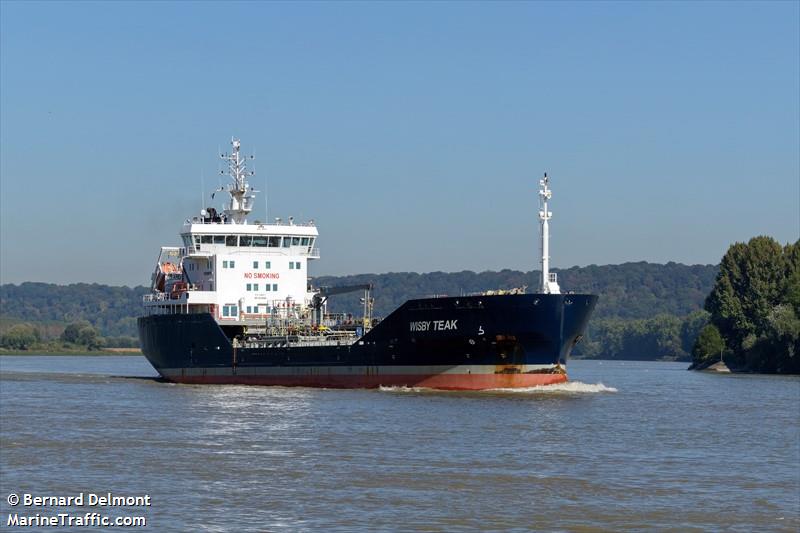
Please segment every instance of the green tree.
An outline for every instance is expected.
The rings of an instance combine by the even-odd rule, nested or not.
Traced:
[[[708,324],[710,315],[706,310],[697,310],[684,317],[681,327],[680,337],[681,347],[684,352],[688,354],[693,353],[693,347],[702,329]]]
[[[86,321],[80,321],[74,322],[68,324],[61,335],[61,340],[68,343],[79,344],[80,333],[83,328],[90,327],[90,324]]]
[[[800,276],[800,241],[783,247],[771,237],[760,236],[752,239],[747,243],[736,243],[729,248],[722,260],[715,284],[704,305],[711,315],[710,321],[718,330],[724,343],[732,352],[732,362],[752,370],[774,372],[789,372],[800,371]]]
[[[90,350],[100,348],[103,344],[103,340],[96,328],[86,321],[79,321],[68,324],[65,328],[61,336],[61,340],[68,343],[84,346]]]
[[[783,249],[778,242],[769,237],[760,236],[752,239],[747,243],[736,243],[729,248],[722,260],[715,284],[706,301],[705,307],[711,314],[711,321],[734,349],[738,349],[747,337],[765,329],[770,311],[778,303],[785,285],[785,277],[786,267],[783,255]]]
[[[701,330],[692,350],[693,362],[694,366],[703,365],[711,361],[719,360],[721,354],[725,348],[725,343],[717,327],[712,324],[707,324]]]
[[[76,343],[87,347],[87,349],[91,350],[100,348],[103,344],[102,339],[95,328],[90,325],[86,325],[79,330]]]
[[[38,329],[29,324],[15,324],[4,333],[0,338],[0,346],[9,349],[26,350],[40,340],[40,333]]]
[[[769,366],[774,366],[776,371],[783,372],[800,372],[800,318],[796,315],[793,307],[788,304],[783,304],[774,307],[768,318],[768,326],[765,332],[766,341],[764,346],[768,351],[770,360],[774,359]]]
[[[793,307],[796,316],[800,317],[800,240],[795,243],[787,245],[784,249],[786,276],[786,284],[784,289],[786,302]]]

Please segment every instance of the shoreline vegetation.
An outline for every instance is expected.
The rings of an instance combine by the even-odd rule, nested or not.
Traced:
[[[703,304],[709,315],[709,321],[700,331],[692,349],[693,360],[689,370],[706,370],[722,360],[731,372],[747,372],[789,374],[800,374],[800,241],[782,246],[771,237],[758,236],[745,243],[733,243],[722,259],[714,285]]]
[[[21,354],[31,353],[68,355],[73,354],[84,354],[89,355],[96,354],[114,355],[127,353],[131,350],[141,353],[138,346],[138,339],[130,337],[103,337],[98,330],[87,321],[80,320],[75,322],[71,322],[62,327],[57,337],[44,325],[40,326],[26,322],[17,322],[5,328],[0,335],[0,353],[8,353]]]
[[[703,301],[710,290],[718,270],[717,265],[684,265],[672,262],[664,264],[637,262],[615,265],[591,265],[556,270],[561,286],[569,291],[599,294],[601,298],[592,318],[586,335],[573,352],[575,359],[664,360],[690,361],[693,340],[707,321],[707,313],[702,310]],[[81,283],[67,285],[33,282],[0,285],[0,347],[16,351],[43,349],[49,353],[82,350],[71,345],[63,347],[62,337],[68,324],[83,323],[69,335],[74,342],[79,336],[89,352],[107,348],[138,347],[136,320],[142,309],[142,296],[150,291],[145,287],[120,287]],[[532,293],[539,284],[540,271],[524,272],[506,269],[499,271],[430,272],[426,273],[400,272],[343,276],[317,276],[311,282],[316,286],[334,286],[374,283],[375,315],[385,317],[408,299],[438,295],[474,294],[489,290],[527,287]],[[345,294],[332,299],[329,306],[331,312],[359,314],[363,307],[357,294]],[[17,338],[9,333],[28,335],[28,350],[21,349]],[[93,337],[98,345],[89,347]]]
[[[638,262],[623,264],[556,269],[561,286],[572,292],[599,294],[600,299],[585,336],[572,352],[573,359],[685,361],[698,368],[712,364],[719,358],[718,344],[709,339],[709,324],[718,328],[719,310],[708,302],[722,274],[719,265],[685,265],[671,262],[664,264]],[[115,355],[139,352],[135,318],[141,313],[143,295],[150,291],[145,287],[121,287],[81,283],[67,285],[33,282],[0,285],[0,354],[85,355]],[[361,274],[345,276],[318,276],[311,281],[316,287],[374,283],[375,316],[386,316],[408,299],[438,295],[472,294],[490,290],[527,287],[531,293],[538,286],[540,271],[523,272],[505,269],[500,271]],[[329,311],[358,314],[362,307],[357,294],[345,294],[330,301]],[[789,313],[782,306],[772,320],[783,332],[800,314],[800,308]],[[753,365],[736,365],[732,343],[725,343],[724,361],[738,371],[756,369]],[[773,254],[782,247],[769,237],[758,237],[774,243],[768,247]],[[800,245],[786,245],[796,255]]]
[[[139,356],[143,355],[139,348],[110,348],[92,351],[88,351],[84,349],[78,349],[70,350],[66,349],[54,350],[46,350],[34,348],[27,350],[10,350],[0,348],[0,356],[85,356],[89,357],[100,356]]]

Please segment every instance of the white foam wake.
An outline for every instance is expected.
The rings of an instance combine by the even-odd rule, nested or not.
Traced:
[[[578,381],[570,381],[564,383],[522,388],[499,388],[476,391],[447,391],[422,387],[394,386],[380,386],[379,390],[383,392],[408,393],[432,392],[443,393],[453,392],[464,393],[502,393],[525,394],[572,394],[595,393],[617,393],[618,389],[606,386],[601,383],[589,384]]]
[[[549,385],[538,386],[525,388],[505,388],[491,389],[490,391],[498,392],[519,393],[543,393],[547,394],[552,393],[617,393],[618,389],[606,386],[602,383],[590,384],[577,381],[568,381],[568,382]]]

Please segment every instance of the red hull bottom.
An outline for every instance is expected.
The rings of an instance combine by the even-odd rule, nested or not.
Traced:
[[[299,375],[295,376],[245,375],[187,375],[163,376],[169,381],[186,384],[224,384],[337,388],[377,388],[383,386],[415,387],[445,390],[483,390],[513,388],[526,388],[564,383],[568,380],[565,373],[499,373],[497,374],[447,374],[425,375]]]

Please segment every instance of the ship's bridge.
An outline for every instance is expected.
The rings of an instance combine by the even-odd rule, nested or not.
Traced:
[[[309,259],[319,259],[319,250],[315,247],[318,231],[313,222],[299,224],[278,222],[270,224],[238,224],[206,223],[199,217],[184,224],[181,236],[187,256],[198,255],[207,255],[243,251],[257,253],[271,253],[284,255],[303,256]]]

